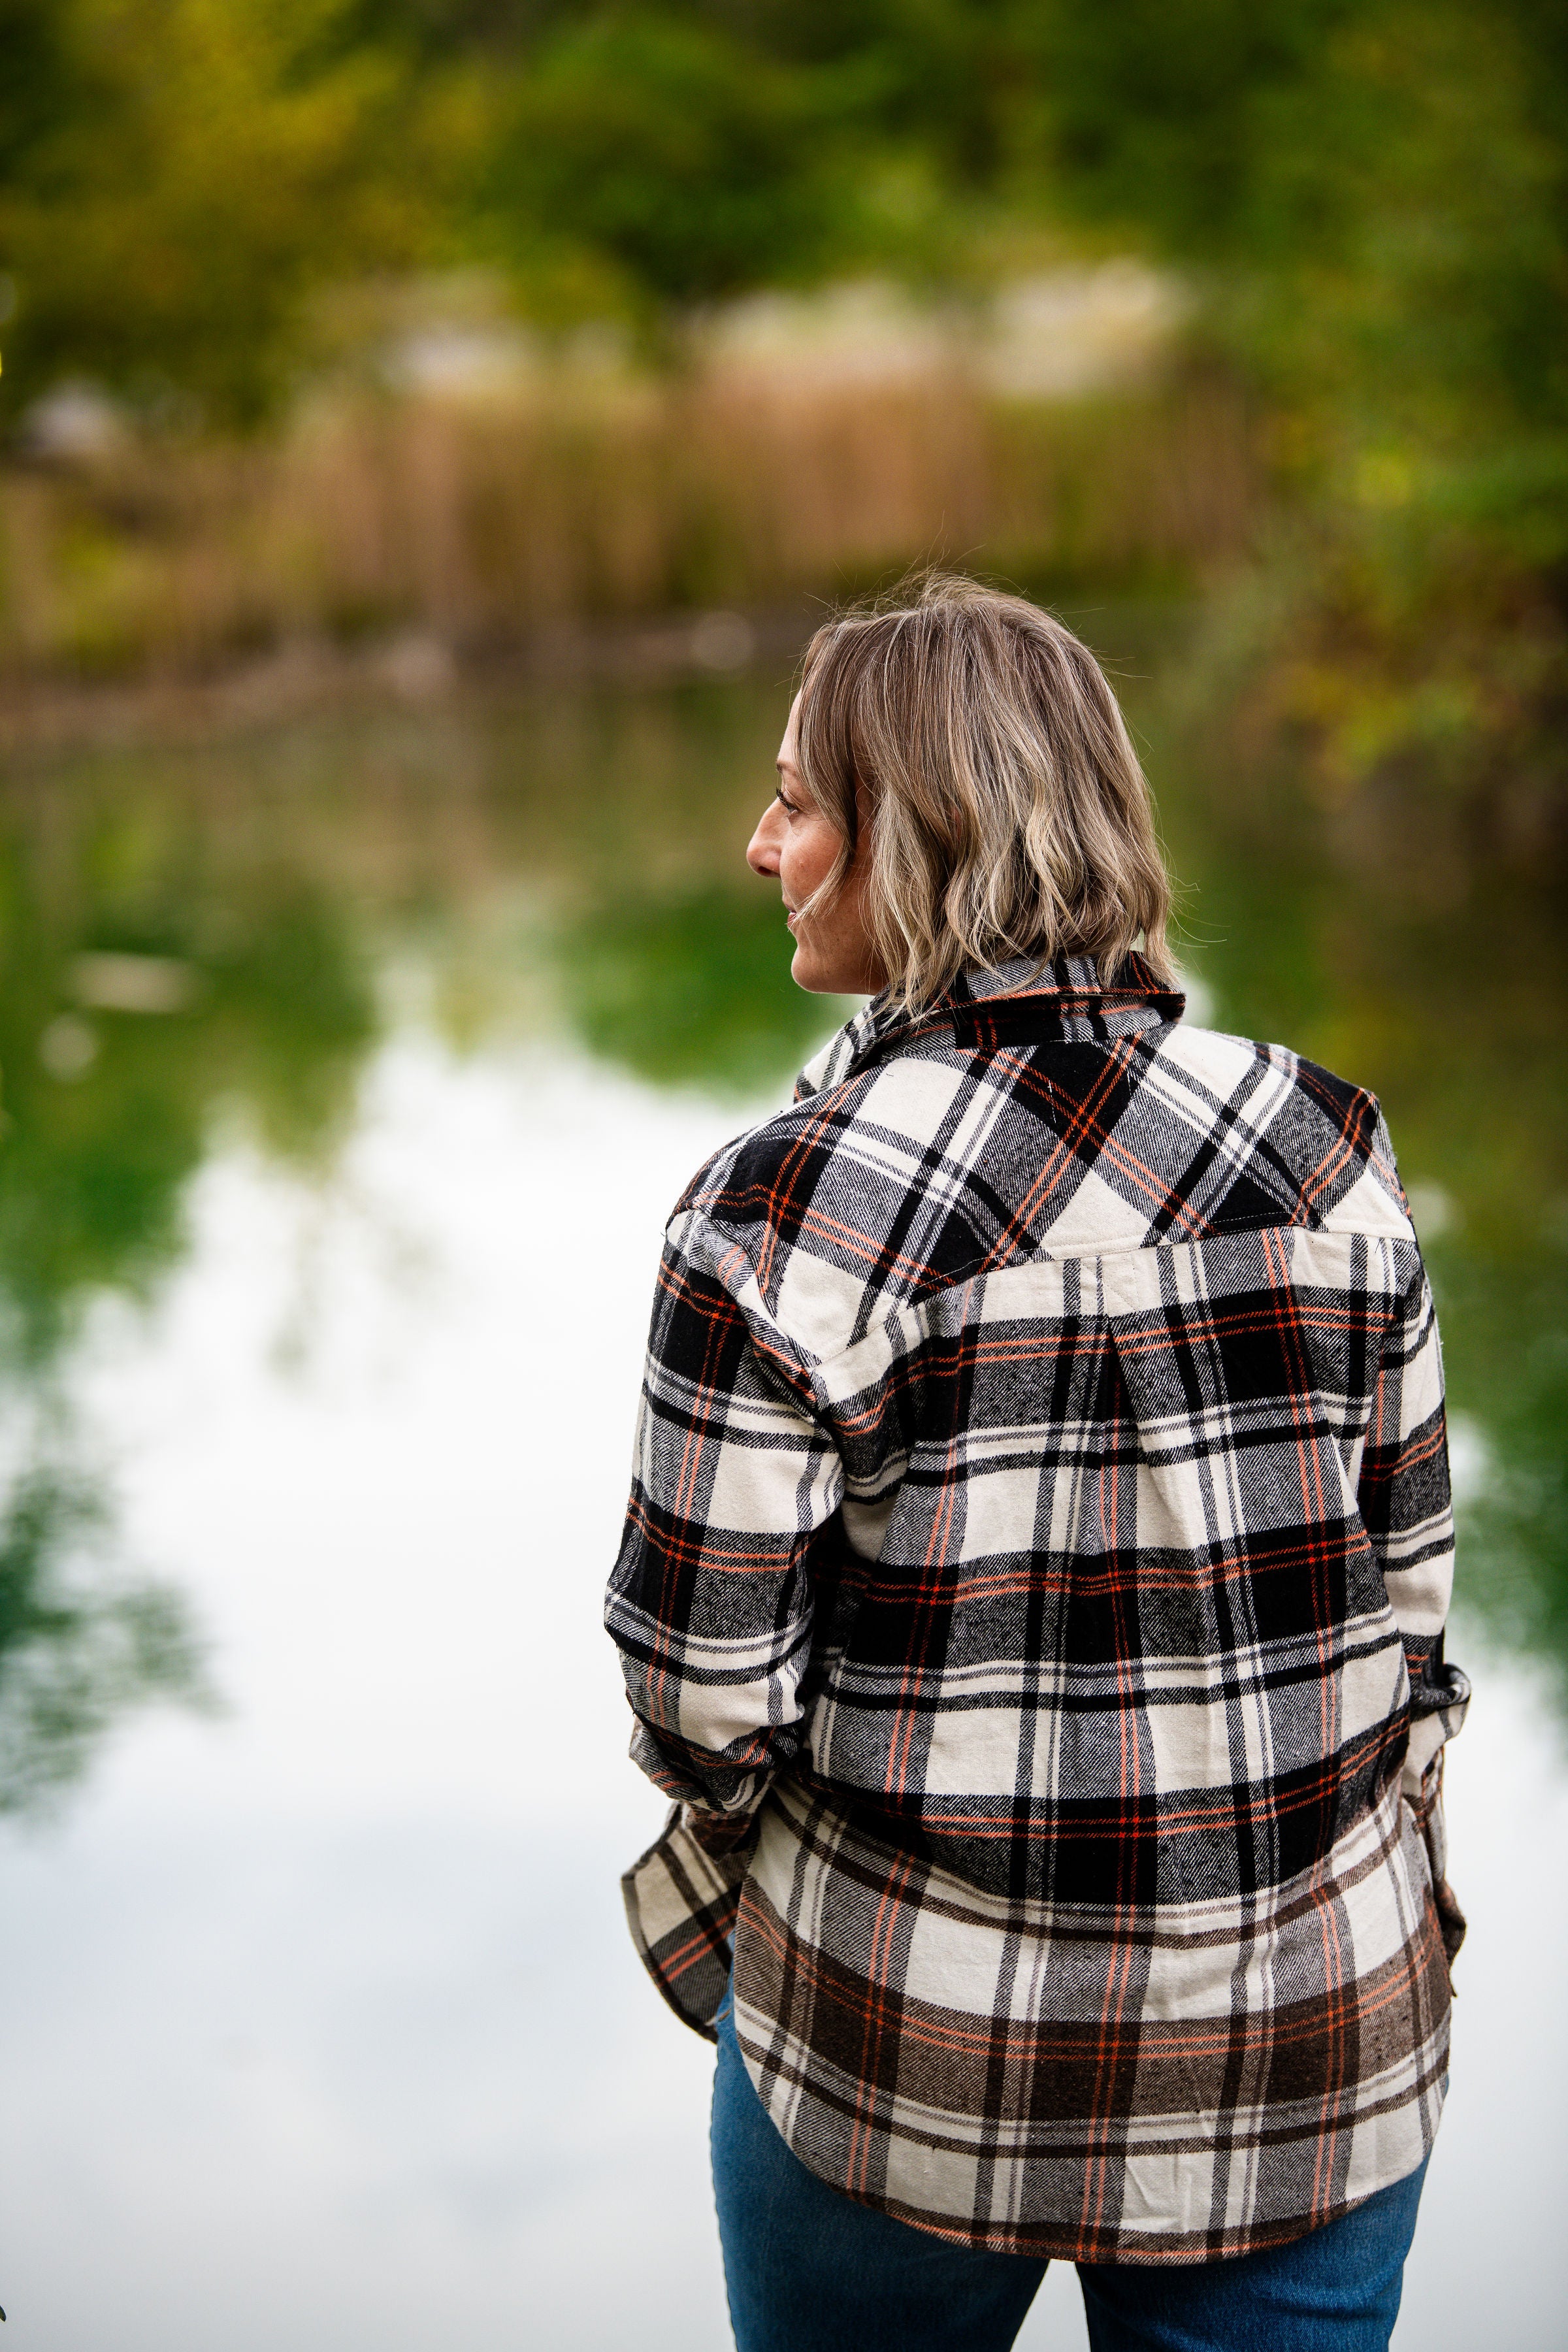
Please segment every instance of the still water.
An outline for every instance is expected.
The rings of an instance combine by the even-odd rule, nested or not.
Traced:
[[[622,1511],[641,1341],[662,1219],[699,1159],[780,1094],[833,1011],[792,991],[777,902],[743,875],[739,855],[770,773],[788,688],[768,675],[718,685],[569,692],[343,716],[215,744],[99,752],[15,773],[0,796],[0,1288],[8,1412],[0,1474],[0,1903],[8,1996],[0,2017],[0,2291],[16,2352],[399,2352],[435,2342],[456,2352],[721,2352],[728,2340],[703,2161],[708,2052],[662,2011],[624,1939],[616,1875],[658,1828],[662,1804],[623,1760],[626,1718],[597,1609]],[[1449,1773],[1454,1878],[1469,1911],[1449,2116],[1433,2166],[1397,2342],[1408,2352],[1543,2352],[1562,2342],[1568,2028],[1563,2013],[1568,1654],[1568,961],[1558,911],[1447,827],[1309,802],[1288,772],[1195,751],[1146,624],[1110,614],[1092,635],[1123,662],[1186,898],[1184,955],[1205,1020],[1288,1040],[1383,1095],[1440,1291],[1467,1532],[1455,1652],[1477,1674],[1477,1706]],[[1082,2346],[1074,2281],[1053,2271],[1024,2344]]]

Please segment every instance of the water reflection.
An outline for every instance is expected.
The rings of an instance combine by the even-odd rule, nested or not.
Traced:
[[[12,2183],[1,2302],[53,2352],[204,2344],[398,2352],[436,2336],[486,2352],[535,2341],[557,2352],[718,2352],[727,2339],[703,2159],[707,2053],[665,2022],[620,1927],[616,1874],[658,1824],[659,1802],[624,1762],[625,1709],[596,1605],[616,1531],[658,1223],[700,1159],[778,1089],[829,1012],[792,990],[777,907],[740,866],[787,699],[784,677],[673,692],[544,695],[321,721],[230,743],[105,752],[16,776],[0,796],[0,1043],[5,1117],[0,1166],[0,1801],[15,1811],[99,1762],[43,1837],[0,1840],[11,2000],[0,2022],[0,2163]],[[1468,1503],[1464,1591],[1505,1639],[1568,1670],[1562,1456],[1565,1422],[1564,973],[1560,917],[1521,883],[1499,895],[1444,843],[1346,844],[1285,776],[1188,755],[1166,719],[1164,639],[1106,613],[1091,634],[1146,676],[1134,698],[1189,903],[1189,957],[1223,1024],[1289,1038],[1384,1095],[1440,1286]],[[1470,1625],[1463,1652],[1481,1683],[1451,1780],[1456,1878],[1469,1906],[1452,2111],[1436,2158],[1399,2338],[1447,2352],[1497,2339],[1497,2277],[1510,2279],[1509,2352],[1542,2352],[1561,2336],[1562,2138],[1551,2118],[1568,2053],[1538,1953],[1562,1940],[1560,1874],[1540,1867],[1568,1821],[1568,1788],[1528,1671],[1489,1659]],[[101,1751],[131,1703],[195,1691],[193,1614],[211,1638],[222,1725],[172,1712]],[[1022,2340],[1063,2352],[1084,2338],[1059,2269]],[[184,1612],[127,1563],[174,1572],[195,1597]]]
[[[832,1012],[793,990],[776,901],[744,875],[740,855],[770,773],[786,690],[783,678],[639,692],[540,693],[425,715],[367,713],[217,746],[101,752],[16,777],[0,805],[0,1335],[19,1429],[51,1429],[49,1446],[15,1443],[1,1507],[0,1803],[12,1804],[81,1764],[108,1722],[134,1697],[189,1688],[193,1635],[173,1598],[116,1581],[111,1524],[78,1472],[70,1352],[87,1305],[110,1292],[148,1302],[182,1256],[188,1186],[218,1139],[244,1133],[273,1161],[323,1180],[353,1129],[363,1072],[386,1036],[426,1025],[461,1055],[507,1038],[566,1038],[651,1084],[754,1097],[786,1078]],[[1503,1636],[1568,1672],[1568,963],[1559,908],[1521,883],[1489,884],[1483,859],[1393,826],[1381,846],[1344,843],[1286,774],[1195,760],[1169,719],[1173,640],[1145,616],[1101,613],[1091,634],[1121,662],[1188,896],[1189,958],[1225,1026],[1282,1038],[1380,1091],[1394,1127],[1440,1291],[1468,1504],[1463,1595]]]
[[[1375,1088],[1384,1103],[1430,1267],[1443,1326],[1461,1529],[1458,1599],[1499,1640],[1545,1664],[1561,1702],[1568,1691],[1568,920],[1559,893],[1489,862],[1489,844],[1464,841],[1459,824],[1415,826],[1391,807],[1375,840],[1340,838],[1331,813],[1308,804],[1289,776],[1177,771],[1163,796],[1180,865],[1193,881],[1193,956],[1215,993],[1219,1025],[1278,1038]]]
[[[66,1358],[88,1304],[109,1290],[148,1301],[183,1251],[184,1191],[208,1148],[216,1104],[237,1105],[274,1153],[318,1164],[347,1129],[354,1075],[377,1034],[373,993],[342,905],[311,876],[287,862],[224,872],[213,826],[170,821],[155,801],[112,792],[112,778],[94,773],[14,793],[0,807],[0,1049],[5,1124],[0,1141],[0,1391],[10,1398],[7,1467],[0,1495],[0,1810],[24,1809],[80,1774],[111,1723],[136,1704],[199,1695],[196,1633],[174,1591],[129,1577],[120,1559],[108,1482],[85,1465]]]
[[[5,1128],[0,1152],[0,1284],[11,1362],[37,1375],[70,1337],[83,1302],[105,1286],[146,1297],[181,1252],[183,1189],[205,1155],[217,1103],[240,1106],[271,1150],[306,1164],[322,1161],[346,1129],[355,1076],[378,1032],[373,995],[348,911],[311,877],[287,869],[247,875],[243,890],[226,887],[201,854],[209,845],[194,830],[139,840],[134,804],[115,824],[73,804],[68,788],[44,803],[5,808],[0,824],[0,1070],[4,1070]]]
[[[842,1018],[850,1007],[829,1007],[803,994],[788,978],[789,943],[775,895],[717,884],[667,898],[641,899],[626,895],[598,907],[562,936],[562,967],[574,1028],[594,1053],[661,1086],[696,1086],[730,1095],[752,1096],[802,1061],[837,1009]]]
[[[0,1813],[29,1811],[83,1773],[101,1737],[126,1709],[158,1699],[205,1701],[208,1691],[183,1600],[164,1583],[126,1580],[101,1554],[110,1519],[101,1486],[80,1469],[36,1462],[14,1479],[0,1524]]]

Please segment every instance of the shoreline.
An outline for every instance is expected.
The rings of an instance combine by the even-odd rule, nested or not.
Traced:
[[[40,758],[127,745],[209,740],[375,704],[413,712],[430,712],[458,698],[538,687],[603,683],[619,688],[681,682],[723,683],[773,664],[787,675],[831,604],[826,598],[784,610],[674,613],[649,619],[535,631],[510,644],[464,649],[428,629],[412,628],[350,645],[314,634],[293,636],[258,656],[205,676],[170,674],[107,679],[72,679],[57,676],[0,679],[0,757]]]
[[[350,642],[303,631],[255,656],[205,673],[177,671],[93,678],[45,674],[0,676],[0,759],[43,759],[100,749],[220,740],[333,713],[376,707],[426,715],[458,701],[542,688],[607,687],[622,690],[674,684],[721,685],[771,668],[784,688],[816,627],[856,597],[815,594],[781,607],[688,610],[538,629],[507,640],[464,645],[420,625]],[[1138,635],[1154,619],[1161,634],[1195,604],[1194,597],[1151,593],[1113,583],[1036,597],[1093,643],[1100,615],[1135,616]]]

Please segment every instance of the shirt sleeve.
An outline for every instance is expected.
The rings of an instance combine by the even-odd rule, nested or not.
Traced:
[[[812,1363],[769,1315],[754,1267],[743,1251],[696,1212],[672,1220],[659,1273],[636,1443],[632,1490],[605,1612],[637,1720],[631,1755],[652,1780],[671,1797],[708,1813],[749,1815],[801,1746],[818,1570],[837,1549],[844,1480],[839,1454],[817,1410]]]
[[[1404,1643],[1410,1693],[1409,1740],[1401,1783],[1426,1836],[1444,1931],[1463,1924],[1446,1885],[1446,1853],[1440,1794],[1443,1749],[1461,1727],[1469,1697],[1469,1683],[1445,1657],[1444,1643],[1454,1570],[1454,1527],[1447,1451],[1443,1369],[1435,1307],[1426,1271],[1413,1244],[1395,1246],[1398,1302],[1383,1346],[1358,1483],[1358,1503]]]

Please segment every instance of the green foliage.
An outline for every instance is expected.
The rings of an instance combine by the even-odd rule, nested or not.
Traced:
[[[1312,776],[1294,756],[1226,761],[1214,754],[1230,732],[1222,712],[1206,755],[1172,718],[1172,688],[1191,692],[1192,663],[1182,655],[1136,666],[1166,669],[1164,692],[1135,697],[1174,866],[1186,882],[1187,958],[1216,996],[1214,1026],[1287,1043],[1378,1094],[1388,1119],[1433,1279],[1442,1327],[1461,1504],[1458,1598],[1502,1641],[1536,1657],[1568,1700],[1568,922],[1549,875],[1500,877],[1471,854],[1461,821],[1413,782],[1355,835],[1331,844]]]
[[[592,1051],[657,1084],[698,1086],[731,1095],[754,1094],[794,1071],[840,1008],[804,994],[789,979],[788,943],[776,898],[754,889],[742,894],[716,886],[666,898],[624,898],[597,908],[563,941],[563,961],[574,1024]]]
[[[0,178],[7,182],[26,167],[32,156],[70,110],[71,81],[59,12],[47,0],[0,0],[0,54],[6,68],[0,79]]]
[[[711,298],[764,279],[796,277],[836,255],[834,223],[847,193],[819,163],[825,109],[810,87],[773,62],[697,26],[658,16],[610,17],[567,28],[543,45],[506,113],[487,193],[517,236],[572,240],[610,258],[635,287],[677,301]]]
[[[1247,317],[1288,374],[1326,360],[1414,378],[1497,380],[1537,411],[1563,397],[1562,270],[1568,55],[1557,12],[1537,0],[1481,10],[1470,0],[666,0],[652,8],[555,0],[3,0],[7,78],[0,98],[0,232],[25,298],[7,370],[162,375],[231,410],[256,406],[281,382],[303,291],[325,279],[501,243],[523,267],[561,244],[591,251],[639,297],[688,301],[886,252],[873,184],[900,161],[959,208],[982,198],[991,222],[1077,212],[1220,269],[1255,298]]]
[[[310,362],[320,290],[381,273],[499,257],[547,323],[616,310],[637,322],[757,286],[872,268],[977,285],[1046,230],[1164,254],[1202,293],[1201,325],[1256,396],[1279,496],[1272,557],[1298,585],[1268,674],[1273,713],[1307,723],[1346,790],[1397,763],[1427,763],[1434,791],[1553,760],[1568,672],[1568,30],[1542,0],[0,0],[0,266],[16,297],[0,398],[10,414],[62,374],[94,376],[159,413],[245,422],[274,409]]]
[[[1481,11],[1462,0],[1336,0],[1326,8],[1294,0],[1194,0],[1163,10],[1144,0],[1110,0],[1094,10],[1058,5],[1048,41],[1051,136],[1061,194],[1082,210],[1131,225],[1180,259],[1209,263],[1219,312],[1238,349],[1279,400],[1309,412],[1314,456],[1331,464],[1346,446],[1413,437],[1416,467],[1489,456],[1492,495],[1510,498],[1496,463],[1499,431],[1563,433],[1568,406],[1568,85],[1558,38],[1531,5]]]
[[[214,1104],[238,1097],[267,1146],[309,1166],[332,1147],[352,1110],[358,1070],[378,1031],[368,983],[338,908],[288,872],[263,871],[233,895],[192,866],[189,835],[147,836],[135,818],[89,809],[59,813],[46,866],[36,826],[15,805],[0,813],[0,1056],[5,1111],[0,1131],[0,1339],[10,1360],[38,1368],[71,1336],[81,1304],[106,1287],[145,1296],[184,1246],[183,1191],[205,1152]],[[183,994],[153,1013],[92,1002],[92,957],[129,959],[183,978]]]
[[[82,1774],[107,1730],[128,1709],[157,1700],[206,1701],[198,1650],[182,1599],[166,1585],[128,1581],[107,1566],[102,1554],[109,1524],[101,1492],[80,1472],[47,1460],[27,1470],[14,1485],[0,1519],[0,1814],[26,1811]]]
[[[1568,1696],[1568,1236],[1558,1231],[1542,1247],[1526,1224],[1523,1249],[1468,1256],[1439,1244],[1433,1252],[1447,1360],[1455,1369],[1454,1402],[1483,1429],[1486,1447],[1475,1491],[1461,1509],[1460,1597],[1487,1619],[1501,1639],[1551,1669],[1561,1696]]]
[[[1568,692],[1568,54],[1560,15],[1525,0],[1483,11],[1468,0],[1342,0],[1314,11],[1280,0],[1245,12],[1218,0],[1159,12],[1142,0],[1113,0],[1093,11],[1058,5],[1047,43],[1060,68],[1049,117],[1059,194],[1089,216],[1126,224],[1206,273],[1208,320],[1264,401],[1281,499],[1271,552],[1278,578],[1292,580],[1262,672],[1270,714],[1304,723],[1319,745],[1324,787],[1342,799],[1396,772],[1421,774],[1426,792],[1494,803],[1511,776],[1536,772],[1560,809],[1568,799],[1559,714]]]
[[[422,194],[394,168],[410,121],[405,74],[395,56],[371,47],[341,45],[342,0],[74,0],[50,7],[10,0],[24,21],[23,73],[0,117],[0,250],[19,294],[16,321],[5,344],[9,403],[79,370],[151,402],[180,393],[219,420],[256,415],[289,381],[304,295],[323,279],[415,258],[429,225]]]
[[[90,765],[71,785],[0,800],[0,1385],[10,1433],[0,1467],[0,1814],[32,1809],[84,1772],[104,1736],[127,1711],[153,1702],[207,1703],[197,1643],[184,1601],[173,1589],[124,1572],[103,1483],[74,1459],[70,1388],[62,1375],[85,1308],[106,1294],[147,1299],[184,1248],[184,1193],[209,1148],[215,1109],[244,1108],[258,1141],[307,1171],[323,1162],[353,1114],[358,1072],[379,1031],[374,1004],[342,900],[269,847],[265,816],[236,836],[195,816],[156,766],[128,791],[118,769],[108,785]]]
[[[1139,225],[1182,256],[1258,251],[1290,240],[1272,193],[1335,128],[1314,103],[1323,60],[1342,25],[1365,10],[1364,0],[1110,0],[1093,8],[1056,0],[1042,13],[1039,47],[1046,131],[1064,193],[1085,210]],[[1302,114],[1315,118],[1304,143]]]

